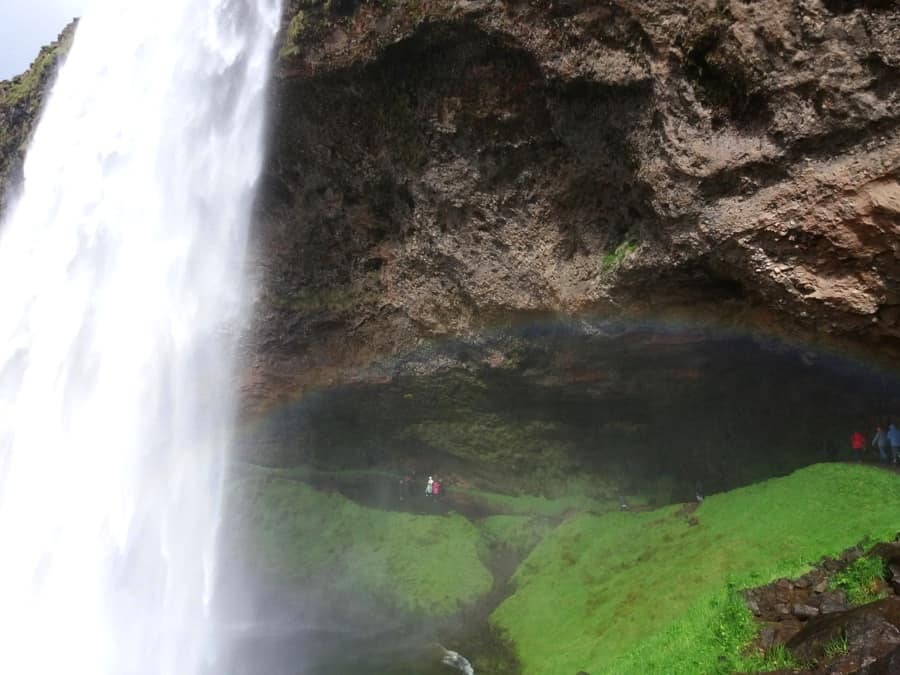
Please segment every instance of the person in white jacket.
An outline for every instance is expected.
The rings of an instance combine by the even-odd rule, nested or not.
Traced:
[[[887,463],[889,460],[888,453],[889,443],[887,434],[883,428],[884,427],[878,426],[872,441],[872,446],[878,450],[881,461]]]

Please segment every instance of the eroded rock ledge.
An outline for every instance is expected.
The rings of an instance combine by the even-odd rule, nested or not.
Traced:
[[[272,150],[260,203],[256,263],[262,282],[245,393],[254,404],[315,384],[343,381],[374,361],[409,350],[424,339],[467,333],[537,315],[659,315],[683,313],[851,343],[896,361],[900,354],[900,11],[894,2],[825,0],[689,2],[682,0],[592,2],[566,1],[295,0],[288,3],[273,99]]]

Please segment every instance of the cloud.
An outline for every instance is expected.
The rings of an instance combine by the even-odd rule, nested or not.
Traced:
[[[37,55],[40,47],[53,41],[73,17],[80,16],[89,0],[0,0],[0,80],[7,79],[25,71]]]

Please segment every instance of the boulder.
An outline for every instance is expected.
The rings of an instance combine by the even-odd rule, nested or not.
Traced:
[[[863,552],[859,547],[854,547],[844,551],[841,556],[841,560],[849,564],[854,562],[863,556]]]
[[[850,607],[845,594],[842,590],[835,590],[833,591],[827,591],[810,598],[808,604],[818,609],[821,614],[829,614],[846,610]]]
[[[792,583],[787,579],[780,579],[773,585],[775,597],[779,603],[788,603],[792,600],[794,587]]]
[[[793,605],[791,612],[796,617],[804,620],[812,618],[820,614],[819,608],[806,604],[798,603]]]
[[[895,675],[900,672],[900,648],[897,648],[886,655],[869,664],[862,667],[859,672],[859,675]]]
[[[877,578],[872,583],[872,590],[875,595],[881,597],[894,594],[895,592],[893,586],[882,578]]]
[[[900,646],[900,598],[895,596],[850,610],[810,619],[806,626],[787,642],[787,646],[797,658],[803,661],[814,661],[820,663],[826,658],[826,650],[834,641],[846,638],[847,652],[839,658],[841,662],[857,664],[856,668],[885,656]],[[834,672],[854,672],[840,669]]]
[[[802,630],[805,624],[794,617],[790,617],[777,623],[777,629],[774,644],[786,644],[796,635]]]
[[[757,641],[758,645],[764,652],[769,650],[775,645],[779,627],[778,623],[771,624],[770,623],[761,628]]]
[[[880,543],[873,547],[869,554],[871,556],[876,556],[880,557],[889,565],[895,564],[900,566],[900,542],[891,542],[889,543]]]
[[[840,562],[836,560],[832,559],[827,559],[823,561],[822,566],[827,572],[832,573],[840,570],[842,566]]]
[[[890,563],[888,567],[890,583],[895,593],[900,594],[900,563]]]

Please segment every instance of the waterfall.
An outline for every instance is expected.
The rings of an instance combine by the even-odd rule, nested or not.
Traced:
[[[222,474],[232,418],[233,350],[242,308],[242,267],[249,214],[262,158],[263,101],[273,41],[280,19],[278,0],[95,0],[82,17],[70,54],[51,93],[27,154],[23,188],[0,232],[0,643],[0,672],[21,675],[73,672],[91,675],[192,675],[204,671],[216,654],[210,612]]]

